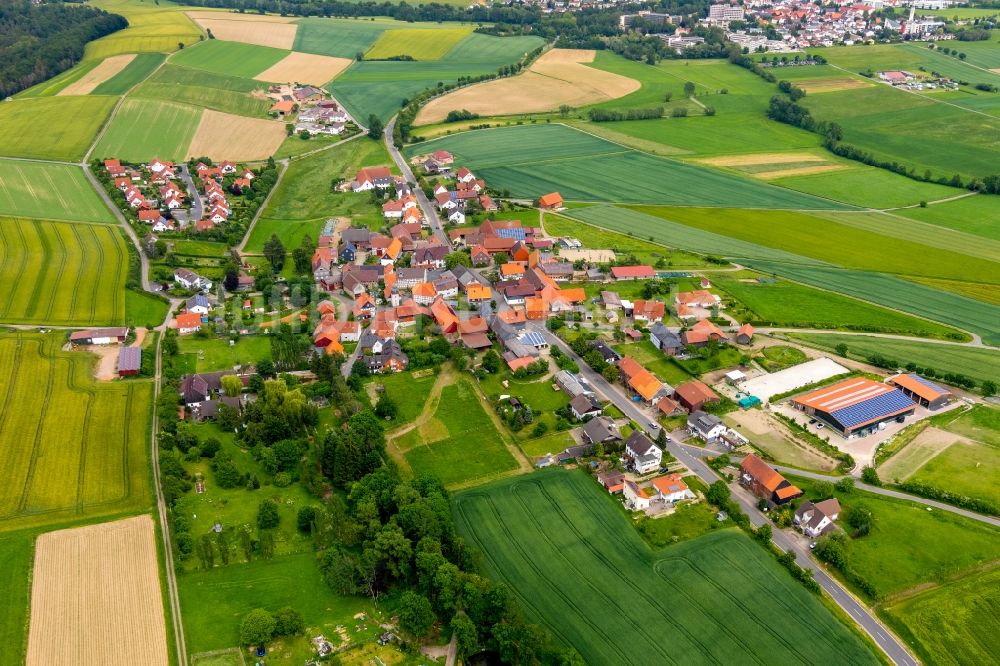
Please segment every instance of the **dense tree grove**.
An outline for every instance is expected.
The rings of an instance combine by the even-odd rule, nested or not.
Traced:
[[[123,17],[86,6],[51,2],[36,5],[26,0],[5,0],[0,6],[0,65],[0,98],[7,97],[58,74],[76,64],[82,57],[86,43],[127,27],[128,23]]]

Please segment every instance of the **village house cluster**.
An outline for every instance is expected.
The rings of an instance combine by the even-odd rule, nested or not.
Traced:
[[[323,89],[315,86],[282,84],[269,86],[266,96],[274,102],[270,108],[270,115],[289,122],[294,118],[293,132],[300,135],[304,133],[310,136],[324,135],[335,136],[343,134],[354,121],[346,110]]]

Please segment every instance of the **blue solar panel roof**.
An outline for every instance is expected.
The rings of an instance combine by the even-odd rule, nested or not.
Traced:
[[[526,236],[525,229],[521,228],[503,228],[496,230],[496,236],[503,238],[508,238],[518,240],[525,240]]]
[[[520,341],[527,345],[536,346],[545,345],[545,338],[539,333],[532,331],[524,333],[519,337]]]
[[[908,376],[912,379],[940,393],[949,393],[948,390],[933,382],[923,377],[916,374],[909,374]]]
[[[914,407],[914,403],[901,390],[895,389],[894,390],[871,398],[862,402],[831,412],[831,416],[848,429],[861,424],[884,418],[901,410]]]

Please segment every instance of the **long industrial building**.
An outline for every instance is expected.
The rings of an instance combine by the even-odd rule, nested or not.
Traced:
[[[886,384],[861,377],[855,377],[840,381],[830,386],[813,391],[793,399],[792,404],[798,409],[825,422],[830,427],[849,437],[877,429],[880,423],[914,414],[916,407],[914,401],[899,389]]]

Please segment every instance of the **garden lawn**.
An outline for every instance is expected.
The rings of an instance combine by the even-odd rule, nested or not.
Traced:
[[[374,377],[370,383],[383,386],[384,391],[376,394],[381,398],[388,397],[396,405],[397,411],[396,417],[385,424],[388,429],[412,423],[421,413],[429,396],[431,389],[438,377],[432,373],[427,373],[417,379],[409,372]]]
[[[485,410],[491,408],[482,402],[469,380],[463,378],[456,383],[445,387],[437,410],[430,421],[416,429],[406,441],[410,446],[403,454],[416,475],[430,474],[438,477],[447,486],[493,475],[516,468],[517,464],[507,449],[503,439]]]
[[[407,149],[408,154],[443,149],[454,153],[456,161],[467,165],[496,188],[510,191],[517,197],[534,198],[551,191],[559,191],[565,200],[773,208],[840,209],[843,205],[704,167],[650,155],[561,124],[516,126],[466,132],[432,140]]]
[[[132,96],[152,99],[179,102],[229,113],[254,117],[262,117],[266,115],[271,105],[269,101],[252,97],[249,93],[264,88],[261,83],[253,80],[171,65],[166,65],[158,70],[154,75],[135,90]]]
[[[87,179],[81,167],[73,165],[14,160],[0,158],[0,215],[4,215],[85,222],[114,222],[114,217]]]
[[[152,99],[128,98],[123,103],[93,152],[94,158],[101,159],[113,157],[131,161],[143,162],[157,157],[162,159],[181,160],[185,158],[189,146],[201,119],[202,109],[188,105]]]
[[[674,386],[689,380],[691,376],[685,370],[655,347],[648,337],[637,343],[625,343],[613,345],[614,349],[623,355],[628,355],[634,358],[662,381]]]
[[[807,345],[833,352],[838,344],[847,344],[849,358],[864,360],[875,353],[893,359],[902,367],[911,362],[923,367],[930,367],[941,373],[950,372],[965,375],[978,381],[1000,378],[1000,356],[995,351],[972,347],[880,338],[862,335],[846,335],[811,333],[793,333],[788,336]]]
[[[544,456],[551,453],[556,454],[566,449],[577,445],[577,442],[568,431],[562,431],[547,434],[537,438],[525,440],[519,443],[522,450],[528,458],[534,458]]]
[[[769,663],[877,663],[875,656],[811,594],[789,576],[766,551],[735,530],[723,529],[662,550],[651,550],[628,524],[616,502],[586,474],[557,470],[501,481],[456,495],[453,503],[459,532],[483,553],[486,573],[507,583],[531,619],[546,625],[558,640],[574,647],[592,663],[663,664],[739,663],[755,659]]]
[[[0,386],[5,398],[0,409],[0,469],[4,470],[6,482],[0,492],[0,531],[108,515],[147,511],[151,506],[148,460],[149,421],[152,407],[152,383],[138,380],[98,384],[92,377],[93,356],[80,352],[59,351],[66,338],[64,330],[44,335],[22,332],[0,336]],[[18,408],[26,404],[36,405],[30,409]]]
[[[147,78],[164,61],[165,57],[162,53],[140,53],[120,72],[113,77],[97,86],[90,94],[97,95],[122,95]]]
[[[211,338],[202,338],[198,334],[178,337],[178,348],[180,353],[195,356],[197,373],[231,369],[239,364],[254,364],[259,361],[271,358],[271,346],[269,338],[261,335],[240,337],[231,347],[229,339]]]
[[[123,323],[125,313],[124,286],[127,263],[126,247],[118,229],[108,225],[80,224],[11,218],[0,218],[0,322],[22,324],[30,323],[69,326],[110,325]]]
[[[392,29],[382,32],[375,43],[365,54],[366,59],[372,60],[385,59],[396,56],[405,55],[419,61],[438,60],[472,32],[472,25],[441,28],[414,28]]]
[[[639,532],[653,549],[667,547],[688,539],[693,539],[723,527],[723,523],[718,522],[715,509],[705,501],[699,502],[686,502],[678,505],[671,515],[654,519],[644,517],[640,519],[637,527]]]
[[[291,52],[285,50],[237,42],[217,40],[209,40],[194,47],[180,51],[170,58],[170,64],[236,77],[251,78],[271,67]]]
[[[107,118],[115,104],[116,100],[110,97],[82,96],[21,98],[0,104],[0,156],[70,161],[77,161],[82,159],[98,131]],[[0,208],[6,197],[0,196]]]

